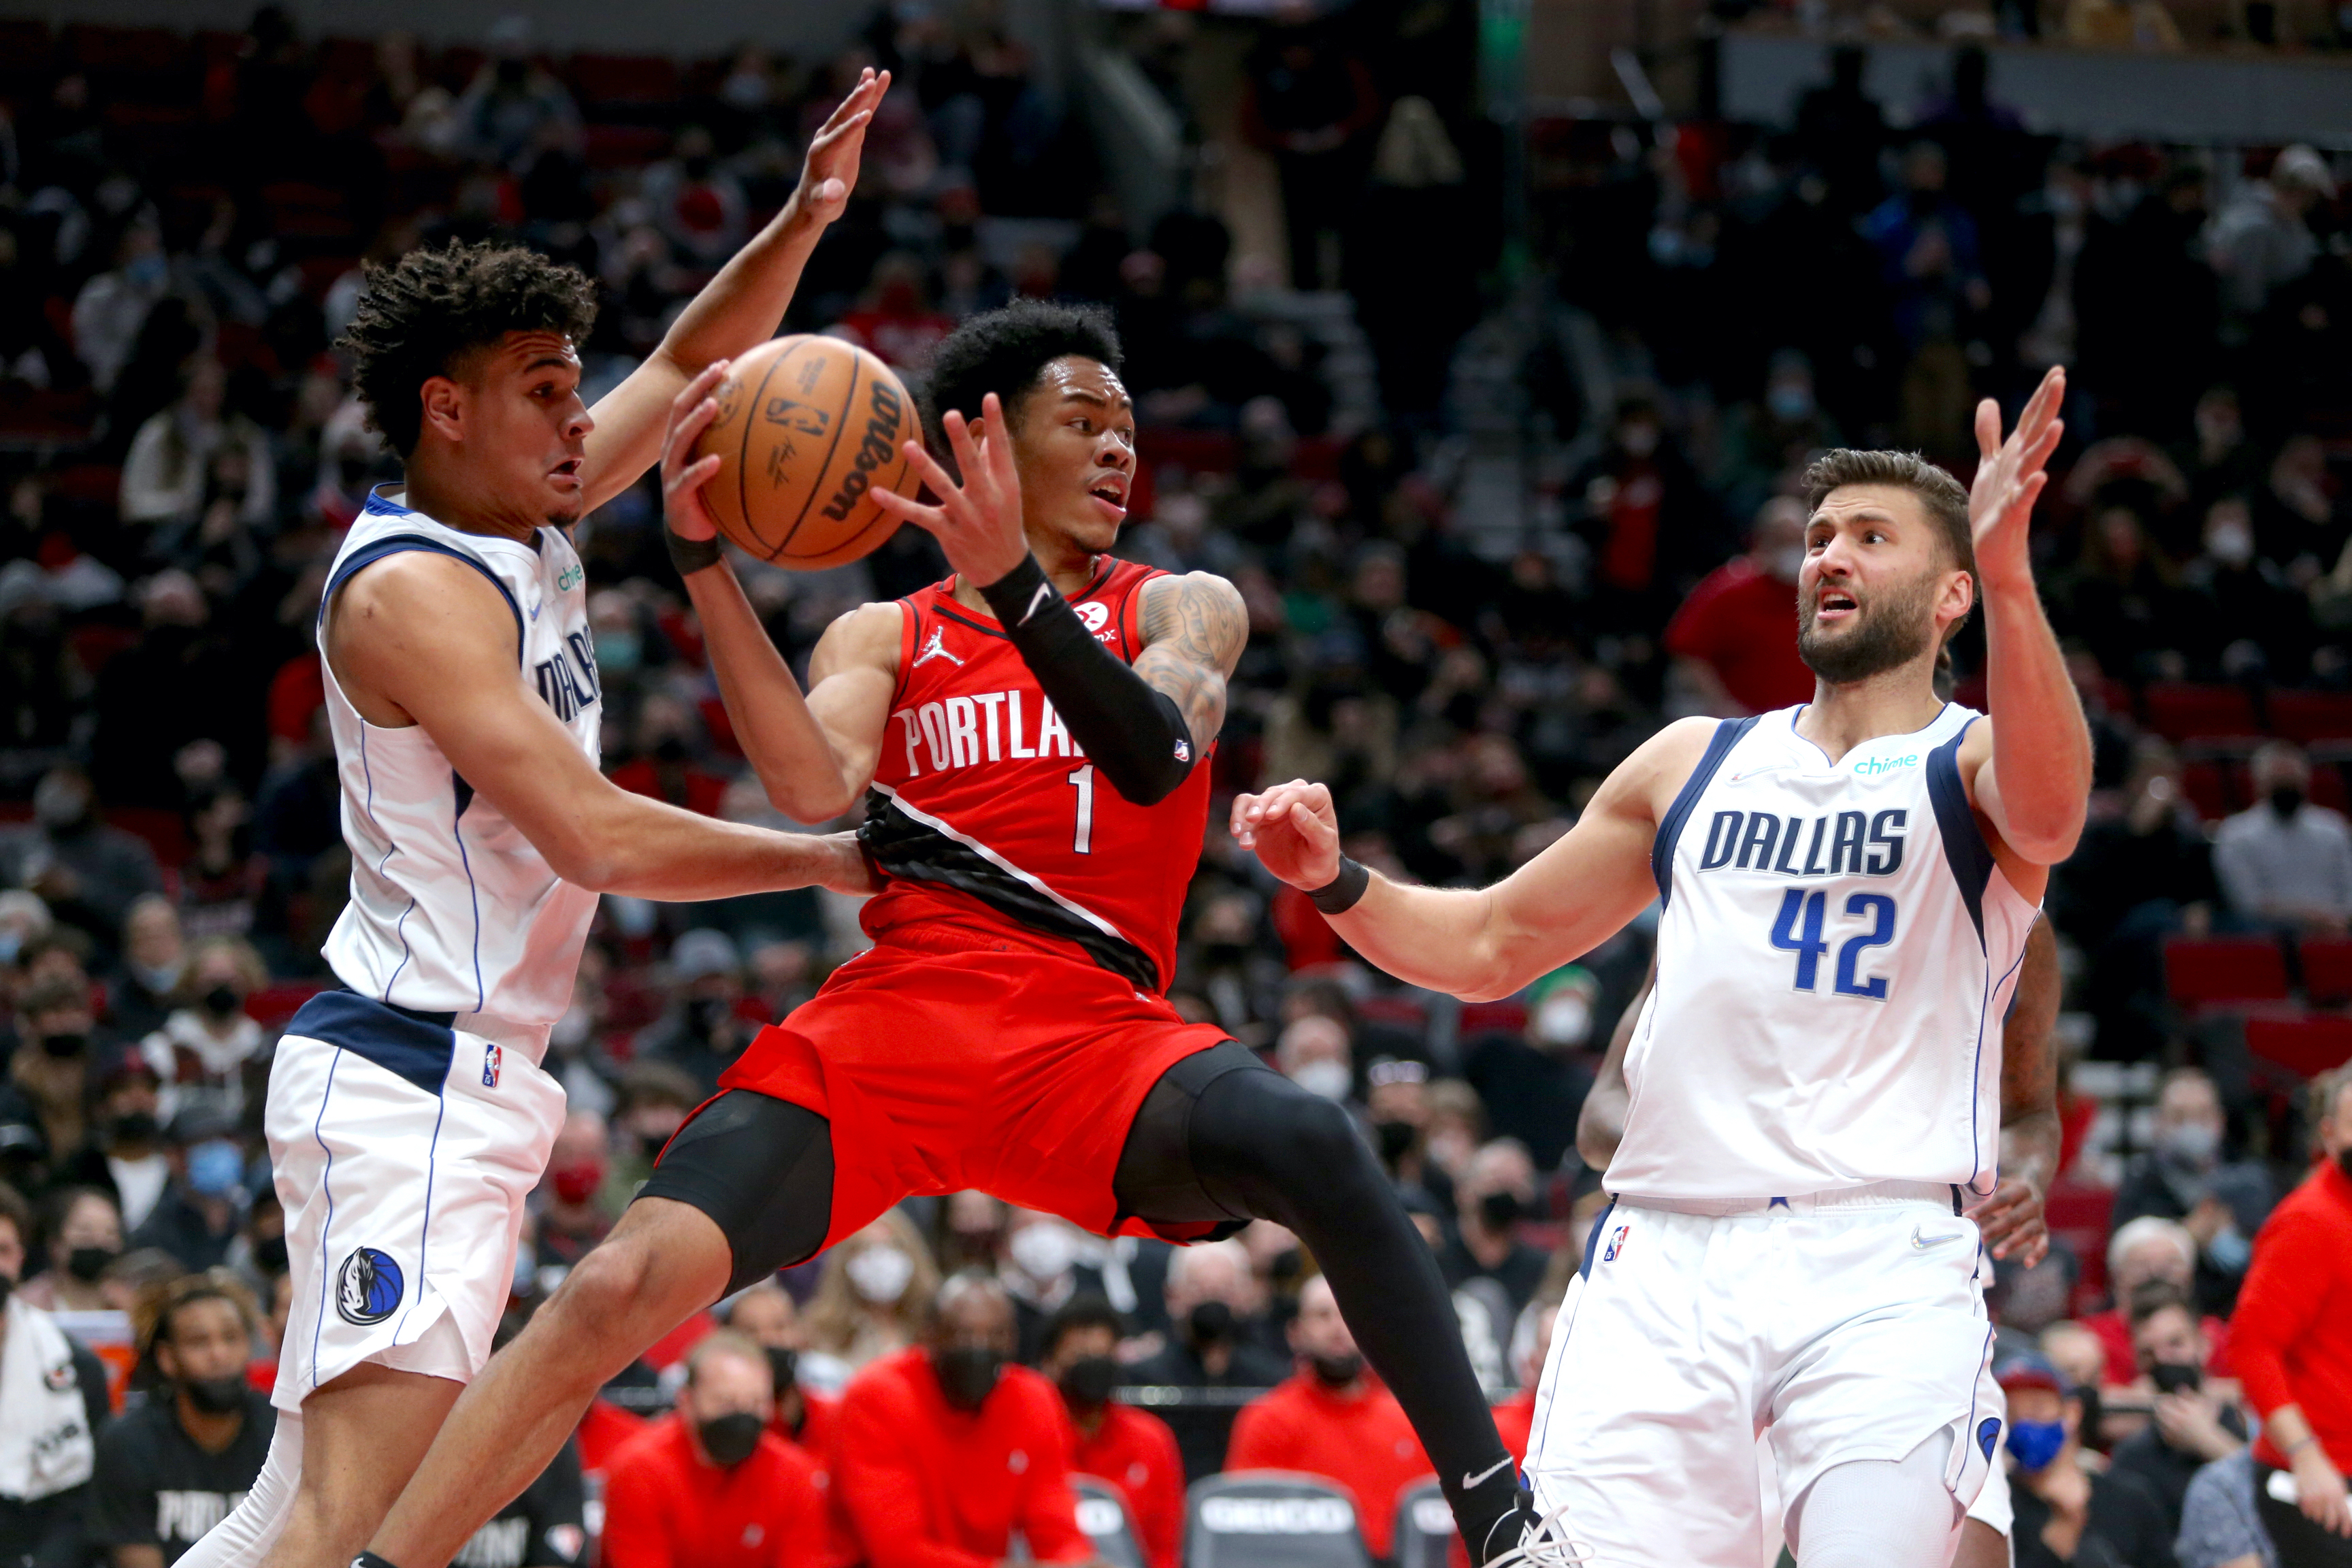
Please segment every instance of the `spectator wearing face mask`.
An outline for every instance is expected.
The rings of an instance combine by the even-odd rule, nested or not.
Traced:
[[[1764,712],[1811,700],[1815,679],[1797,653],[1793,609],[1797,577],[1804,559],[1807,516],[1802,503],[1791,497],[1775,496],[1759,510],[1750,530],[1748,551],[1712,571],[1695,587],[1665,627],[1664,643],[1678,673],[1693,688],[1706,712],[1724,718]]]
[[[2202,531],[2202,553],[2185,567],[2182,584],[2194,595],[2198,613],[2189,648],[2200,679],[2238,679],[2260,673],[2283,685],[2300,681],[2307,671],[2312,638],[2312,601],[2287,583],[2276,563],[2259,558],[2251,505],[2243,494],[2231,493],[2217,498],[2207,510]],[[2248,658],[2251,650],[2262,654],[2258,666]]]
[[[167,1018],[184,1004],[183,986],[191,966],[179,914],[171,900],[160,894],[148,894],[135,900],[123,923],[121,966],[108,988],[109,1018],[129,1037],[142,1038],[163,1026]]]
[[[1113,1355],[1125,1326],[1119,1313],[1100,1295],[1075,1295],[1055,1312],[1045,1327],[1039,1371],[1056,1385],[1069,1423],[1068,1465],[1072,1472],[1099,1478],[1118,1489],[1150,1568],[1176,1568],[1183,1515],[1185,1479],[1181,1458],[1170,1426],[1157,1416],[1113,1400],[1112,1390],[1128,1378]]]
[[[1279,1070],[1304,1089],[1321,1098],[1344,1104],[1350,1102],[1355,1081],[1349,1036],[1344,1024],[1323,1014],[1306,1014],[1291,1021],[1280,1033],[1276,1045],[1276,1065]]]
[[[942,1286],[922,1343],[879,1359],[850,1383],[842,1398],[833,1497],[871,1568],[990,1568],[1007,1558],[1016,1530],[1038,1563],[1082,1563],[1093,1558],[1092,1544],[1078,1527],[1067,1472],[1066,1420],[1050,1381],[1010,1361],[1015,1341],[1013,1304],[994,1279],[965,1272]]]
[[[87,1555],[86,1516],[98,1439],[110,1416],[106,1373],[96,1355],[68,1336],[45,1312],[14,1297],[32,1231],[31,1209],[14,1189],[0,1185],[0,1563],[65,1567],[83,1563]]]
[[[1456,1234],[1441,1254],[1440,1262],[1449,1286],[1458,1289],[1470,1279],[1493,1279],[1506,1292],[1513,1319],[1527,1305],[1545,1275],[1549,1255],[1519,1240],[1517,1225],[1531,1209],[1536,1194],[1534,1166],[1525,1147],[1513,1139],[1496,1139],[1480,1147],[1456,1187]]]
[[[758,1021],[742,1016],[737,1008],[743,995],[740,957],[732,941],[722,932],[703,927],[682,934],[670,951],[670,970],[680,992],[662,1018],[644,1030],[635,1046],[638,1059],[664,1061],[683,1070],[706,1097],[716,1090],[719,1077],[740,1053],[759,1026]]]
[[[894,1208],[826,1253],[808,1315],[811,1342],[799,1368],[803,1378],[826,1393],[838,1392],[851,1376],[877,1359],[914,1345],[939,1285],[940,1275],[914,1225]]]
[[[95,1187],[114,1198],[126,1233],[135,1232],[153,1211],[171,1178],[171,1166],[160,1121],[161,1081],[141,1048],[126,1046],[99,1052],[91,1129],[81,1146],[55,1169],[53,1179],[61,1184]]]
[[[613,1115],[615,1152],[612,1181],[616,1193],[632,1197],[647,1177],[659,1152],[700,1100],[695,1081],[672,1063],[639,1060],[633,1062],[620,1082],[618,1101]]]
[[[163,1085],[162,1113],[168,1120],[191,1111],[207,1111],[235,1123],[245,1120],[249,1107],[258,1107],[266,1085],[268,1037],[244,1009],[246,998],[267,983],[267,970],[252,946],[236,939],[215,939],[198,944],[193,955],[188,986],[194,1002],[170,1014],[162,1028],[148,1036],[141,1047]]]
[[[719,1331],[704,1338],[687,1357],[688,1376],[673,1412],[625,1444],[609,1461],[601,1563],[607,1568],[796,1568],[824,1562],[829,1549],[824,1498],[814,1460],[766,1430],[775,1412],[771,1363],[761,1347],[732,1331]]]
[[[2137,1292],[2154,1280],[2166,1281],[2189,1299],[2196,1300],[2196,1244],[2193,1236],[2179,1222],[2146,1215],[2116,1227],[2109,1240],[2107,1260],[2108,1282],[2116,1305],[2080,1320],[2083,1327],[2097,1335],[2106,1352],[2105,1384],[2128,1386],[2140,1373],[2126,1310]],[[2208,1313],[2200,1316],[2200,1328],[2210,1352],[2204,1371],[2210,1376],[2231,1376],[2229,1323]]]
[[[2209,1352],[2191,1300],[2169,1284],[2158,1282],[2142,1288],[2129,1305],[2136,1352],[2155,1413],[2149,1425],[2115,1447],[2111,1460],[2116,1472],[2138,1476],[2163,1502],[2168,1525],[2177,1531],[2189,1482],[2199,1468],[2245,1447],[2247,1426],[2235,1402],[2207,1384],[2202,1371]]]
[[[2284,1568],[2337,1568],[2352,1561],[2352,1502],[2347,1502],[2346,1476],[2352,1473],[2352,1067],[2340,1067],[2316,1079],[2311,1092],[2321,1158],[2305,1180],[2283,1199],[2259,1235],[2235,1321],[2245,1395],[2263,1422],[2255,1447],[2257,1504]]]
[[[2084,1568],[2175,1568],[2171,1536],[2160,1503],[2145,1483],[2128,1475],[2099,1474],[2084,1467],[2079,1436],[2083,1406],[2050,1363],[2036,1351],[2009,1352],[1997,1361],[1993,1371],[2009,1405],[2004,1441],[2014,1481],[2012,1541],[2016,1568],[2048,1568],[2067,1563]]]
[[[1009,1215],[1004,1258],[994,1273],[1014,1305],[1018,1338],[1017,1360],[1034,1365],[1042,1356],[1045,1330],[1052,1313],[1080,1292],[1102,1295],[1104,1288],[1100,1268],[1080,1260],[1083,1233],[1057,1215],[1014,1208]]]
[[[100,820],[89,778],[80,768],[67,763],[45,773],[35,789],[33,825],[0,831],[0,886],[28,888],[42,897],[56,921],[82,927],[102,944],[112,943],[132,903],[142,895],[161,891],[161,874],[147,841]]]
[[[1291,1372],[1286,1362],[1254,1342],[1253,1328],[1262,1310],[1262,1296],[1247,1249],[1238,1241],[1230,1239],[1177,1248],[1170,1259],[1163,1297],[1173,1331],[1166,1346],[1131,1367],[1129,1379],[1136,1384],[1194,1389],[1215,1388],[1263,1389],[1281,1382]],[[1216,1472],[1223,1459],[1233,1418],[1221,1410],[1206,1409],[1189,1412],[1176,1428],[1188,1481]]]
[[[257,1312],[244,1285],[225,1270],[215,1269],[182,1277],[144,1291],[133,1316],[142,1359],[158,1379],[149,1394],[106,1431],[98,1445],[91,1510],[92,1534],[119,1568],[174,1563],[235,1507],[260,1473],[277,1419],[268,1396],[249,1385],[245,1372],[257,1324]]]
[[[552,1145],[541,1191],[536,1248],[541,1264],[572,1268],[611,1230],[613,1221],[597,1201],[609,1170],[609,1132],[604,1118],[592,1110],[571,1109]]]
[[[1356,1504],[1359,1525],[1368,1549],[1376,1559],[1389,1556],[1397,1495],[1432,1469],[1409,1423],[1391,1394],[1370,1378],[1326,1279],[1318,1274],[1305,1284],[1288,1335],[1299,1369],[1236,1418],[1225,1464],[1227,1470],[1277,1469],[1323,1476],[1346,1490]]]
[[[87,1107],[94,1074],[91,1069],[93,1017],[86,984],[62,975],[40,980],[26,987],[17,998],[16,1045],[8,1065],[8,1084],[42,1132],[46,1153],[52,1159],[61,1158],[82,1143],[89,1129]]]
[[[193,1272],[222,1265],[242,1222],[247,1203],[245,1158],[234,1123],[215,1110],[198,1108],[174,1119],[171,1130],[173,1176],[154,1209],[131,1237],[132,1247],[160,1248]]]
[[[2116,1192],[2112,1221],[2117,1227],[2147,1215],[2181,1221],[2198,1245],[2197,1295],[2226,1317],[2251,1256],[2251,1239],[2270,1210],[2273,1196],[2268,1173],[2259,1161],[2229,1162],[2222,1159],[2225,1121],[2219,1094],[2210,1078],[2196,1068],[2179,1068],[2167,1074],[2158,1089],[2150,1151],[2131,1162]]]
[[[839,1402],[802,1387],[798,1380],[800,1356],[807,1342],[807,1327],[790,1294],[772,1279],[749,1287],[726,1303],[720,1320],[724,1326],[759,1344],[769,1359],[774,1387],[775,1414],[769,1429],[781,1438],[796,1445],[822,1466],[828,1464]]]
[[[2340,814],[2308,803],[2309,762],[2299,747],[2273,741],[2257,750],[2251,763],[2254,786],[2263,803],[2224,819],[2215,833],[2214,871],[2233,913],[2248,923],[2301,933],[2343,935],[2352,913],[2352,832]]]
[[[124,1234],[120,1213],[109,1194],[90,1186],[63,1188],[45,1200],[44,1240],[50,1267],[23,1285],[20,1294],[29,1304],[49,1311],[91,1311],[106,1310],[108,1304],[99,1284],[107,1267],[124,1251]]]

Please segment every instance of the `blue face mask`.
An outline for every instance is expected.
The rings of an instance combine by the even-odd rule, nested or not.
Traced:
[[[2063,1421],[2037,1422],[2011,1421],[2006,1438],[2007,1448],[2027,1473],[2037,1473],[2046,1468],[2057,1458],[2065,1443],[2065,1429]]]
[[[237,1188],[243,1177],[243,1159],[236,1144],[226,1140],[212,1140],[200,1144],[190,1151],[187,1159],[187,1178],[190,1187],[198,1194],[208,1196],[226,1195]]]

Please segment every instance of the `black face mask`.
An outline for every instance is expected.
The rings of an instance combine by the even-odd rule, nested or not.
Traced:
[[[152,1113],[144,1111],[131,1111],[111,1119],[108,1125],[110,1139],[113,1143],[122,1145],[142,1145],[152,1143],[160,1131],[157,1120]]]
[[[17,1282],[14,1279],[6,1276],[0,1276],[0,1311],[4,1311]]]
[[[1507,1231],[1521,1216],[1522,1205],[1517,1194],[1507,1191],[1486,1194],[1479,1201],[1479,1213],[1482,1221],[1488,1229],[1494,1231]]]
[[[723,1468],[731,1468],[747,1460],[756,1449],[763,1429],[763,1423],[755,1413],[736,1411],[698,1424],[697,1431],[703,1447],[714,1463]]]
[[[237,1012],[241,1005],[241,999],[234,988],[226,984],[215,984],[205,993],[202,1001],[205,1010],[216,1017],[225,1018]]]
[[[85,1284],[94,1283],[110,1262],[119,1255],[115,1250],[101,1247],[74,1247],[66,1258],[66,1271],[74,1279]]]
[[[652,757],[662,763],[674,764],[684,762],[688,755],[687,746],[681,739],[674,735],[663,737],[652,749]]]
[[[247,1386],[243,1377],[236,1373],[215,1378],[180,1380],[178,1386],[197,1411],[205,1415],[219,1415],[242,1409],[246,1402]]]
[[[2300,810],[2305,801],[2305,792],[2298,786],[2284,784],[2273,787],[2269,793],[2268,801],[2275,816],[2284,820],[2293,818]]]
[[[2201,1370],[2193,1363],[2153,1363],[2150,1369],[2150,1379],[2160,1393],[2174,1394],[2194,1391],[2201,1387]]]
[[[265,1274],[275,1275],[286,1273],[289,1268],[288,1246],[284,1236],[267,1237],[254,1243],[251,1257],[256,1266]]]
[[[1412,1149],[1417,1132],[1412,1123],[1402,1121],[1389,1120],[1375,1121],[1373,1125],[1381,1157],[1385,1163],[1393,1165]]]
[[[790,1347],[766,1346],[766,1354],[771,1369],[775,1396],[780,1401],[796,1386],[797,1351]]]
[[[77,1031],[47,1035],[43,1039],[43,1047],[47,1055],[55,1059],[68,1059],[80,1057],[88,1047],[88,1035]]]
[[[1118,1379],[1118,1364],[1113,1357],[1097,1355],[1079,1358],[1069,1364],[1061,1373],[1058,1384],[1065,1399],[1074,1407],[1091,1410],[1101,1407],[1108,1402]]]
[[[1213,1300],[1198,1303],[1189,1313],[1186,1325],[1191,1342],[1197,1348],[1225,1341],[1232,1337],[1235,1326],[1234,1310],[1226,1302]]]
[[[728,1015],[728,1005],[718,1000],[705,999],[690,1003],[688,1009],[688,1026],[692,1034],[707,1041],[718,1029]]]
[[[1330,1388],[1343,1388],[1354,1383],[1362,1373],[1363,1359],[1360,1353],[1351,1352],[1342,1355],[1315,1355],[1307,1358],[1309,1366],[1318,1382]]]
[[[2338,1166],[2348,1181],[2352,1179],[2352,1146],[2348,1146],[2336,1157]]]
[[[975,1412],[980,1409],[1000,1378],[1006,1358],[992,1347],[959,1346],[931,1352],[933,1368],[949,1405],[961,1411]]]

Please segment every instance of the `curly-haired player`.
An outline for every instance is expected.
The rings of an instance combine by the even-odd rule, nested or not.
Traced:
[[[679,901],[814,884],[866,885],[855,844],[724,824],[619,791],[597,771],[602,693],[585,614],[584,571],[562,529],[636,479],[659,454],[665,409],[705,366],[773,333],[809,253],[855,184],[865,125],[888,82],[869,72],[812,142],[799,189],[782,213],[683,311],[659,349],[591,412],[581,402],[578,349],[594,317],[589,279],[523,249],[454,245],[372,272],[348,341],[371,418],[405,463],[402,488],[371,497],[333,562],[317,625],[352,863],[350,900],[324,949],[341,986],[307,1003],[279,1042],[264,1118],[286,1229],[294,1294],[273,1399],[281,1414],[266,1465],[242,1506],[181,1560],[197,1567],[264,1562],[323,1568],[360,1551],[415,1468],[461,1388],[483,1365],[508,1296],[520,1220],[562,1117],[562,1090],[539,1066],[552,1025],[568,1005],[590,918],[604,890]]]
[[[803,821],[833,817],[865,798],[864,846],[883,885],[862,916],[876,946],[840,968],[817,996],[757,1038],[667,1148],[630,1212],[460,1403],[363,1563],[436,1568],[554,1453],[600,1384],[694,1310],[856,1231],[907,1194],[977,1188],[1102,1232],[1202,1240],[1263,1215],[1297,1231],[1330,1279],[1365,1353],[1412,1418],[1479,1563],[1516,1552],[1522,1527],[1517,1476],[1473,1374],[1435,1263],[1344,1110],[1271,1071],[1215,1026],[1185,1024],[1167,1001],[1179,915],[1203,837],[1210,779],[1202,762],[1224,719],[1227,679],[1248,636],[1239,592],[1221,577],[1164,574],[1110,556],[1135,475],[1135,428],[1115,333],[1099,311],[1027,300],[969,321],[939,346],[930,401],[961,483],[911,442],[906,449],[939,506],[877,490],[880,504],[937,536],[956,575],[900,600],[849,611],[819,641],[804,698],[715,548],[693,442],[715,414],[709,372],[679,396],[664,465],[670,529],[737,733],[775,804]],[[887,1502],[851,1494],[841,1500],[867,1540],[893,1527]],[[1086,1552],[1076,1528],[1032,1545],[1045,1561]]]

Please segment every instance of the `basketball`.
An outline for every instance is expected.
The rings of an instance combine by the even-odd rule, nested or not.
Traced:
[[[890,536],[898,522],[874,503],[868,492],[876,486],[900,488],[908,466],[899,444],[919,436],[912,398],[885,362],[861,347],[824,335],[795,335],[770,341],[735,359],[713,394],[720,411],[698,442],[696,458],[717,454],[721,467],[704,488],[705,500],[720,531],[750,554],[797,571],[833,567],[863,556]]]

